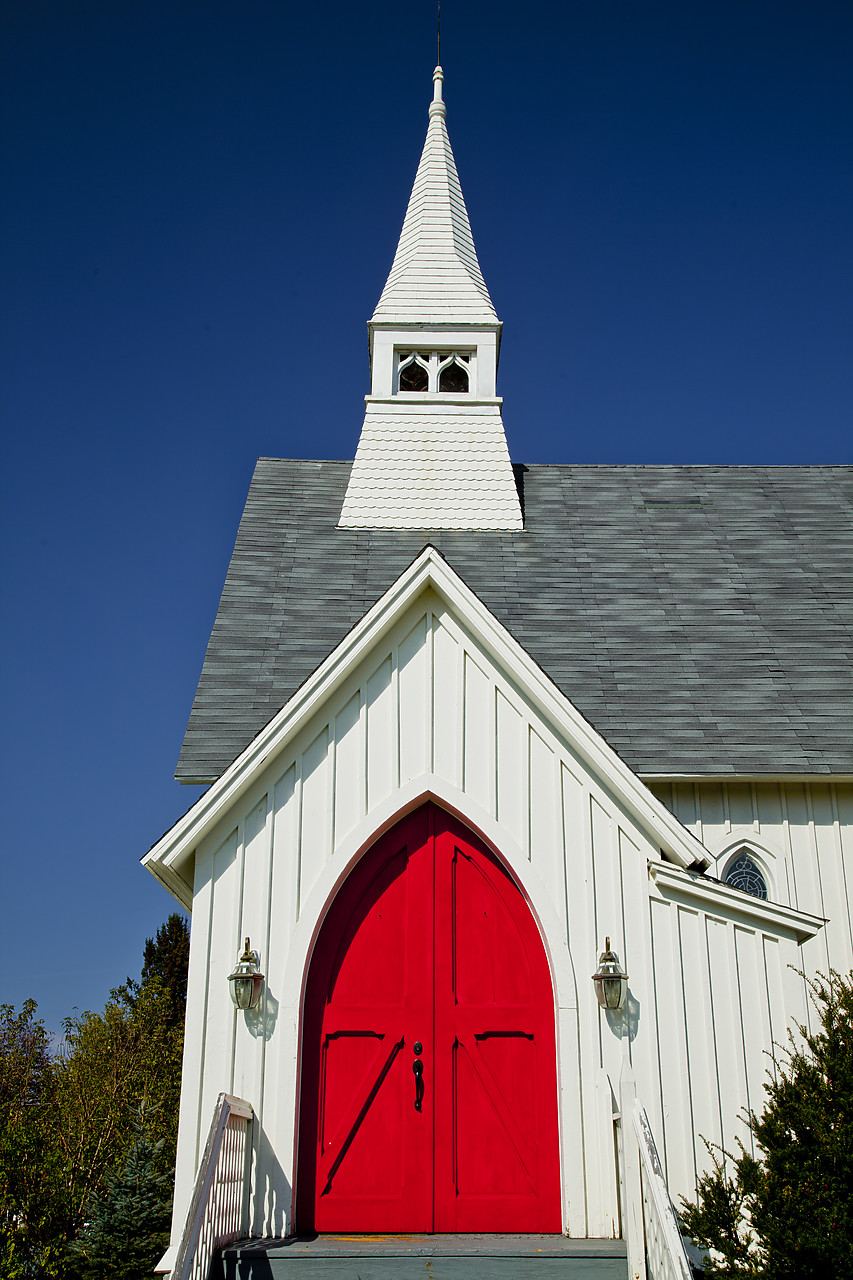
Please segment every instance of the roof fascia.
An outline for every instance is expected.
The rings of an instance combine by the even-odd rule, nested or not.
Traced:
[[[193,899],[193,885],[187,878],[171,867],[161,862],[147,862],[147,856],[140,860],[162,885],[188,912],[192,913]]]
[[[262,768],[276,754],[391,626],[406,608],[427,586],[432,586],[496,662],[512,674],[541,715],[565,736],[591,771],[606,780],[638,824],[673,862],[683,867],[709,863],[707,850],[667,809],[601,737],[433,547],[428,545],[283,707],[194,805],[140,860],[175,894],[174,876],[187,886],[178,866],[252,782]],[[169,884],[159,871],[170,870]]]
[[[738,916],[759,927],[783,928],[794,934],[799,944],[815,936],[825,924],[826,920],[784,905],[753,897],[720,882],[665,863],[649,863],[649,873],[654,882],[664,891],[689,900],[712,912]]]
[[[496,318],[482,321],[467,321],[456,317],[446,320],[423,321],[383,319],[367,321],[368,327],[373,331],[393,335],[399,334],[404,339],[409,338],[414,333],[428,335],[432,333],[445,334],[456,332],[465,336],[473,331],[500,333],[504,322]]]

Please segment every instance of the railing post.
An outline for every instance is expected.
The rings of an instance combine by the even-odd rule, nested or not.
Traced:
[[[240,1237],[248,1211],[248,1204],[245,1193],[252,1145],[249,1136],[254,1115],[252,1104],[222,1092],[218,1098],[204,1152],[197,1173],[193,1195],[176,1254],[170,1280],[202,1280],[207,1276],[211,1260],[218,1248]],[[235,1129],[234,1121],[243,1121],[242,1132]],[[242,1160],[239,1155],[242,1142]]]
[[[692,1280],[692,1270],[681,1234],[680,1224],[670,1196],[647,1114],[638,1099],[634,1105],[632,1124],[640,1152],[641,1187],[645,1214],[646,1249],[652,1280]]]
[[[242,1194],[239,1208],[240,1228],[240,1235],[243,1239],[250,1235],[252,1225],[251,1218],[254,1139],[254,1131],[255,1121],[253,1116],[247,1122],[243,1137],[242,1186]]]
[[[639,1146],[633,1123],[633,1117],[637,1096],[635,1080],[629,1059],[624,1057],[619,1081],[620,1134],[620,1154],[624,1192],[623,1223],[627,1249],[629,1277],[633,1280],[646,1280],[646,1260],[640,1158]]]

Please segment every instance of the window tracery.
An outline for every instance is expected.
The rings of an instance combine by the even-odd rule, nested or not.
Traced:
[[[469,377],[467,368],[463,364],[465,357],[454,354],[440,365],[438,388],[439,392],[448,393],[467,393],[469,389]]]
[[[768,899],[768,888],[766,879],[763,872],[747,847],[743,847],[735,853],[726,866],[723,877],[723,881],[730,886],[764,900]]]
[[[429,365],[419,353],[413,353],[400,364],[398,385],[400,391],[422,393],[427,392],[429,385]]]
[[[397,372],[394,392],[401,393],[466,395],[472,390],[472,370],[474,353],[461,351],[425,351],[403,350],[396,353]]]

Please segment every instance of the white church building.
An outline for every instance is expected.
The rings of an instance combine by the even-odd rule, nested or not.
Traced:
[[[176,1276],[203,1275],[211,1248],[243,1237],[269,1241],[257,1272],[247,1246],[239,1275],[322,1274],[308,1269],[311,1239],[417,1237],[394,1275],[419,1275],[436,1242],[535,1237],[540,1254],[580,1243],[622,1275],[688,1276],[668,1197],[692,1196],[711,1144],[751,1143],[744,1111],[762,1108],[764,1082],[793,1023],[809,1021],[806,976],[853,967],[853,624],[852,469],[839,467],[513,465],[508,452],[496,382],[502,329],[480,269],[446,127],[441,68],[436,68],[428,131],[393,265],[370,322],[370,387],[355,462],[258,459],[179,760],[177,778],[210,786],[142,862],[193,916],[172,1244],[160,1267]],[[608,942],[621,1006],[604,1008],[592,978]],[[235,1008],[233,969],[248,938],[246,969],[260,997],[254,1007]]]

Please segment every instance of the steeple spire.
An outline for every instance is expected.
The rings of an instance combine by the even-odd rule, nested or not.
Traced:
[[[427,135],[391,270],[369,325],[372,381],[364,423],[339,522],[344,528],[521,530],[522,516],[501,417],[501,400],[495,394],[500,325],[482,276],[446,126],[442,67],[435,67]]]
[[[497,323],[497,317],[477,260],[470,224],[445,123],[446,109],[443,99],[443,70],[438,65],[433,73],[434,95],[429,107],[429,127],[392,268],[373,316],[372,322],[417,323]]]
[[[433,100],[428,111],[431,118],[434,114],[446,117],[446,109],[443,102],[442,89],[444,75],[440,64],[435,67],[433,75],[434,87]]]

